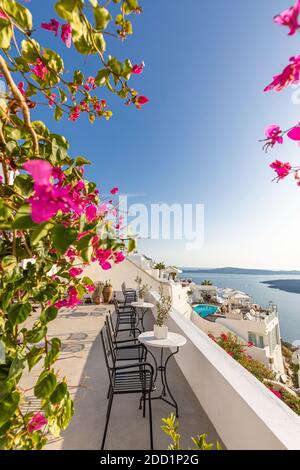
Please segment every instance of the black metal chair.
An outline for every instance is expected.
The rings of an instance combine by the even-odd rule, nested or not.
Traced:
[[[117,335],[121,330],[121,327],[123,327],[131,329],[134,334],[135,326],[136,328],[137,319],[135,309],[128,305],[123,305],[119,303],[116,299],[113,300],[114,304],[116,316],[116,321],[115,330]]]
[[[123,295],[124,297],[124,304],[130,305],[131,302],[135,302],[137,299],[137,293],[135,289],[127,289],[124,281],[121,286]]]
[[[126,361],[145,362],[147,358],[147,350],[145,346],[139,342],[136,336],[142,333],[138,328],[134,328],[122,329],[122,333],[135,333],[131,339],[121,340],[117,339],[117,332],[114,327],[111,316],[106,317],[105,325],[107,330],[107,334],[111,349],[113,352],[115,362],[122,361]]]
[[[153,451],[153,433],[152,418],[151,397],[151,393],[153,390],[153,382],[154,370],[151,364],[144,362],[140,362],[133,364],[129,364],[121,366],[116,365],[115,355],[110,343],[107,332],[107,327],[104,327],[101,332],[101,337],[106,365],[110,383],[109,392],[109,399],[106,416],[106,421],[102,441],[101,450],[104,449],[113,401],[114,395],[127,394],[137,394],[142,395],[143,403],[143,415],[145,418],[146,406],[146,401],[148,401],[149,409],[150,441],[150,447]]]

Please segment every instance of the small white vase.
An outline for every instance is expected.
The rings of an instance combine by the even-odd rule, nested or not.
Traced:
[[[166,326],[162,326],[154,325],[154,335],[156,339],[166,339],[168,336],[168,327]]]
[[[138,298],[137,304],[142,306],[144,303],[144,299],[142,298]]]

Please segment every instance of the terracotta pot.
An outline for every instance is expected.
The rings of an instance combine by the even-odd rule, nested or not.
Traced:
[[[101,303],[101,297],[99,296],[95,296],[93,299],[94,303],[98,305]]]
[[[168,327],[166,326],[159,326],[155,324],[154,327],[154,335],[156,339],[166,339],[168,336]]]
[[[103,290],[103,300],[106,304],[111,302],[113,295],[113,290],[112,286],[105,286]]]

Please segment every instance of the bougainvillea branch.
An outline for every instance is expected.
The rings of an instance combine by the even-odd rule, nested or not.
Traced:
[[[299,84],[300,80],[300,55],[289,58],[289,63],[280,74],[274,76],[272,82],[266,86],[264,91],[267,92],[272,90],[281,91],[290,85]],[[286,130],[284,132],[279,125],[275,124],[268,126],[265,131],[265,139],[261,140],[264,144],[263,148],[266,152],[276,145],[282,145],[285,138],[289,139],[300,144],[300,122]],[[286,10],[274,17],[274,22],[289,28],[289,35],[292,36],[300,29],[299,19],[300,11],[300,0],[296,0],[295,4]],[[277,160],[270,164],[270,168],[274,170],[276,174],[275,181],[281,181],[291,174],[299,187],[300,185],[300,166],[294,166],[289,162],[284,162]]]
[[[0,0],[0,70],[7,90],[0,100],[0,160],[4,176],[0,175],[0,449],[41,449],[46,443],[49,435],[57,435],[68,426],[73,414],[73,404],[66,380],[57,370],[56,362],[59,358],[61,341],[48,335],[49,323],[55,321],[61,308],[74,309],[94,287],[92,280],[83,276],[83,268],[93,261],[105,270],[123,261],[127,253],[135,248],[135,240],[118,237],[120,220],[114,222],[113,216],[117,207],[113,200],[118,191],[118,187],[113,187],[108,201],[101,199],[95,184],[84,177],[84,167],[90,163],[85,157],[72,157],[69,143],[64,136],[54,133],[41,120],[32,120],[31,109],[38,113],[40,104],[45,104],[58,122],[66,115],[71,122],[75,122],[85,113],[92,124],[98,117],[108,119],[113,116],[103,95],[103,88],[115,94],[128,104],[133,104],[139,109],[150,101],[147,97],[139,93],[127,82],[142,73],[145,64],[134,64],[128,59],[122,62],[108,53],[104,35],[108,26],[114,24],[117,31],[109,31],[108,39],[124,41],[132,32],[130,15],[142,12],[137,0],[113,1],[120,4],[120,12],[114,19],[108,8],[110,1],[103,7],[95,0],[60,0],[55,2],[55,11],[59,18],[46,19],[35,29],[30,10],[14,0]],[[66,54],[72,46],[82,55],[94,54],[99,57],[99,69],[95,77],[75,69],[70,80],[66,78],[63,58],[55,51],[40,44],[34,36],[36,29],[42,30],[51,43],[64,41]],[[37,410],[33,411],[21,385],[23,373],[32,374],[33,390]]]

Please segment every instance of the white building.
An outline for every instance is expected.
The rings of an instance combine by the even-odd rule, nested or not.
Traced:
[[[233,450],[300,450],[300,419],[290,408],[273,394],[252,375],[205,334],[204,329],[195,322],[195,313],[188,302],[188,287],[183,288],[180,282],[162,280],[149,273],[149,265],[145,271],[139,263],[138,257],[131,258],[105,272],[95,263],[85,269],[83,275],[87,275],[95,281],[104,281],[110,279],[117,294],[121,296],[121,285],[123,281],[130,287],[135,287],[136,276],[142,277],[142,282],[152,286],[148,300],[154,304],[158,298],[158,291],[161,287],[165,295],[171,295],[173,305],[168,324],[170,330],[183,335],[187,338],[187,343],[174,358],[202,407],[220,436],[226,448]],[[265,339],[278,323],[278,315],[268,315],[269,319],[237,320],[223,317],[224,323],[210,323],[217,325],[222,332],[228,325],[232,328],[240,322],[251,325],[250,331]],[[197,316],[204,324],[209,325],[210,322]],[[246,336],[240,329],[239,334]],[[152,314],[156,315],[154,307]]]

